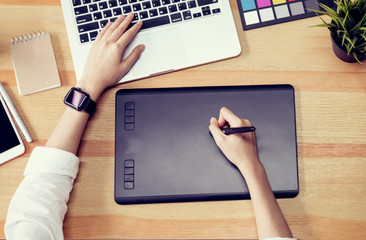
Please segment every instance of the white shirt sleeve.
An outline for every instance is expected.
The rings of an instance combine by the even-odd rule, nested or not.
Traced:
[[[67,203],[69,199],[69,195],[72,189],[74,180],[77,176],[79,164],[79,158],[73,154],[56,148],[40,147],[36,147],[33,151],[28,161],[24,174],[24,178],[15,193],[10,203],[5,226],[5,232],[6,238],[10,240],[17,239],[35,239],[44,240],[55,239],[53,240],[63,239],[63,231],[62,227],[65,214],[67,211]]]

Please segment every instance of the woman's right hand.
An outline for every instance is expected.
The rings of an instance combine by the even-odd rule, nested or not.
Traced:
[[[246,175],[255,170],[256,167],[261,165],[258,158],[256,141],[255,132],[240,133],[228,135],[225,135],[220,129],[228,125],[230,127],[241,127],[252,126],[251,122],[246,119],[241,119],[235,115],[232,111],[225,107],[221,108],[218,120],[213,117],[211,118],[209,128],[213,137],[214,137],[216,143],[221,150],[224,154],[232,163],[236,165],[243,174]]]

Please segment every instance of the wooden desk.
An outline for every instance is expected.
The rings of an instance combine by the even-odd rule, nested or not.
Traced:
[[[113,201],[114,181],[114,95],[119,88],[142,88],[289,83],[296,88],[296,105],[300,191],[298,197],[291,199],[282,199],[278,201],[295,237],[302,239],[366,239],[366,229],[366,65],[344,63],[337,59],[332,52],[329,32],[325,29],[307,27],[321,22],[317,17],[243,32],[235,0],[230,0],[242,46],[242,54],[236,58],[129,83],[117,86],[107,91],[100,100],[97,112],[90,122],[83,139],[79,153],[81,161],[79,174],[74,186],[64,224],[65,237],[82,239],[103,238],[236,238],[253,239],[257,237],[254,217],[250,201],[230,201],[121,206]],[[27,160],[34,146],[43,145],[53,130],[65,108],[62,100],[68,89],[76,83],[64,22],[59,0],[0,0],[0,80],[6,88],[35,140],[32,144],[26,144],[27,154],[0,166],[0,238],[4,237],[3,227],[9,202],[22,178]],[[11,37],[43,29],[49,31],[52,36],[62,87],[26,96],[19,96],[8,46]]]

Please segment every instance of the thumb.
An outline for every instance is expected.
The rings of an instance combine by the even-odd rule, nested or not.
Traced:
[[[145,48],[145,46],[141,44],[141,45],[136,46],[132,51],[128,57],[124,59],[121,63],[121,70],[123,74],[123,75],[129,71],[130,69],[135,63],[138,60]]]
[[[210,120],[210,122],[209,129],[216,143],[220,142],[224,139],[225,135],[221,130],[219,127],[218,122],[216,118],[212,117]]]

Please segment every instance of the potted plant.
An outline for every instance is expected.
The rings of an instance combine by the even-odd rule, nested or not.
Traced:
[[[321,3],[318,5],[325,11],[319,10],[312,10],[320,17],[323,22],[323,24],[316,25],[315,27],[327,27],[330,31],[334,53],[340,59],[346,62],[359,62],[366,58],[366,0],[335,0],[336,10],[334,10],[326,5]],[[325,20],[318,14],[323,14],[331,18],[331,22],[326,24]]]

